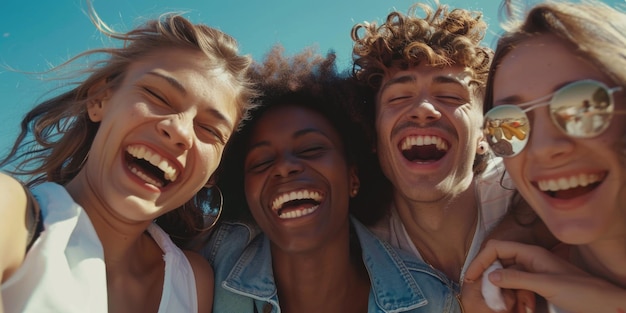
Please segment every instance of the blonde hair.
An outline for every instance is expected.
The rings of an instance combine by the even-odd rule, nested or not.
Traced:
[[[493,107],[493,80],[499,64],[504,57],[520,43],[534,36],[545,34],[550,34],[558,37],[570,45],[572,51],[590,62],[612,79],[615,84],[626,90],[626,13],[599,1],[593,0],[585,0],[575,3],[552,1],[536,5],[530,9],[522,19],[516,18],[515,14],[521,12],[520,7],[510,0],[504,0],[502,9],[510,19],[503,27],[507,32],[499,39],[491,67],[486,89],[483,111],[486,112]],[[626,166],[626,133],[616,148],[621,155]],[[626,101],[626,92],[622,92],[621,101]]]
[[[529,10],[522,21],[512,16],[514,12],[519,12],[519,8],[511,1],[505,1],[503,5],[511,19],[503,26],[507,31],[499,39],[491,67],[488,81],[484,107],[485,112],[493,106],[493,78],[499,64],[504,57],[521,42],[529,38],[543,34],[551,34],[560,38],[569,44],[572,48],[574,53],[578,54],[596,66],[605,73],[618,85],[626,87],[626,14],[601,2],[593,0],[588,0],[577,3],[573,3],[552,1],[536,5]]]

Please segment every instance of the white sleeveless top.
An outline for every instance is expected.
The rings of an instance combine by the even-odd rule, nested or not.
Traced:
[[[22,265],[1,287],[5,313],[21,312],[108,313],[106,273],[102,246],[89,218],[83,209],[74,202],[63,186],[53,183],[45,183],[33,188],[32,192],[40,206],[44,225],[44,229],[28,252]],[[191,266],[182,251],[172,242],[167,234],[155,224],[151,224],[147,230],[164,252],[165,268],[164,282],[159,312],[197,312],[197,299],[195,279]]]

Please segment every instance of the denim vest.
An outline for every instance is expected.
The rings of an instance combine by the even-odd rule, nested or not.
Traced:
[[[201,253],[213,265],[215,276],[215,287],[213,311],[217,313],[230,312],[244,313],[249,312],[264,312],[280,313],[280,308],[273,273],[269,239],[255,226],[239,223],[223,223],[213,233],[208,244],[203,247]],[[371,284],[368,307],[368,312],[418,312],[423,313],[462,312],[455,297],[456,291],[449,288],[454,285],[444,275],[407,253],[393,248],[385,242],[377,238],[356,219],[351,218],[351,222],[354,227],[362,248],[362,258],[369,274]]]

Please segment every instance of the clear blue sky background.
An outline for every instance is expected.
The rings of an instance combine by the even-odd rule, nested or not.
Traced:
[[[337,52],[340,67],[347,68],[350,63],[352,43],[350,37],[350,31],[353,25],[364,21],[380,21],[393,9],[406,12],[414,0],[224,0],[93,0],[94,6],[103,20],[118,31],[127,31],[146,18],[151,18],[168,11],[187,11],[186,16],[195,22],[200,22],[220,29],[235,37],[239,42],[241,51],[260,61],[272,45],[279,43],[286,47],[287,53],[294,53],[306,46],[316,45],[319,51],[324,53],[331,49]],[[22,71],[31,72],[44,71],[85,50],[115,44],[99,34],[83,11],[86,7],[84,0],[1,0],[0,5],[0,64]],[[0,154],[4,155],[17,134],[19,123],[24,113],[51,88],[59,83],[43,83],[34,76],[0,69]],[[490,28],[485,40],[492,48],[500,31],[498,16],[499,0],[440,0],[451,7],[462,7],[483,12]],[[624,4],[626,0],[603,0],[610,4]]]

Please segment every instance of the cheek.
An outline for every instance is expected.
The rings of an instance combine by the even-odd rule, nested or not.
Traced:
[[[504,158],[503,160],[506,170],[511,178],[515,183],[518,187],[523,181],[522,167],[523,159],[523,152],[518,155],[514,157],[510,158]]]
[[[223,147],[220,145],[216,145],[204,144],[203,149],[200,149],[200,158],[202,164],[198,165],[205,168],[211,175],[215,170],[219,166],[223,151]]]
[[[393,127],[394,123],[397,119],[401,113],[401,109],[398,105],[397,107],[387,107],[376,111],[376,119],[375,117],[376,124],[376,128],[381,130],[390,129]]]
[[[246,200],[249,205],[251,210],[255,211],[254,209],[259,201],[258,199],[260,199],[261,185],[256,177],[252,177],[247,174],[244,178],[244,191]]]
[[[381,138],[382,132],[384,131],[385,125],[384,118],[382,115],[382,113],[378,112],[377,115],[375,122],[375,127],[376,131],[379,135],[378,138]]]

